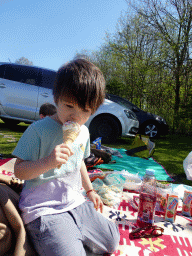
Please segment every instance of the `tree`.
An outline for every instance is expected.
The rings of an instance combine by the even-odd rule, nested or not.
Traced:
[[[146,24],[148,24],[148,32],[152,32],[154,36],[159,43],[165,42],[169,47],[169,58],[167,63],[172,72],[172,74],[174,81],[174,90],[175,94],[174,111],[174,122],[176,128],[178,123],[180,104],[181,98],[180,91],[182,84],[183,72],[184,74],[187,61],[190,55],[188,52],[192,37],[191,33],[192,23],[192,0],[168,0],[164,1],[158,0],[138,0],[133,3],[131,0],[127,0],[130,5],[132,6],[136,13],[144,18]]]
[[[32,66],[33,64],[33,62],[28,60],[27,58],[23,57],[20,58],[15,61],[15,63],[23,65],[27,65]]]

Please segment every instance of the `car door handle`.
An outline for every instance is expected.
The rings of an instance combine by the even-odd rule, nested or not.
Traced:
[[[3,83],[1,83],[0,86],[0,88],[6,88],[5,84]]]
[[[44,97],[49,97],[49,94],[47,93],[42,93],[41,95]]]

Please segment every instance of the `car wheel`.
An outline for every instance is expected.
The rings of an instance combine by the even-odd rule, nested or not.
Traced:
[[[18,120],[13,119],[3,118],[1,116],[1,119],[6,125],[10,126],[14,126],[20,123],[20,121]]]
[[[89,127],[90,134],[91,138],[91,141],[95,140],[98,137],[102,137],[101,143],[114,143],[119,135],[119,127],[117,122],[113,117],[107,116],[101,116],[93,119]]]
[[[156,124],[152,122],[151,122],[149,123],[148,123],[144,126],[143,131],[144,135],[149,136],[151,138],[157,138],[159,136],[159,132],[157,124]]]

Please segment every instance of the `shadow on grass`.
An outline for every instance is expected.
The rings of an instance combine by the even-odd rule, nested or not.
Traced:
[[[0,130],[3,131],[9,131],[7,130],[14,132],[18,132],[23,133],[28,127],[28,125],[22,123],[18,125],[13,124],[11,125],[6,124],[2,122],[0,122]]]

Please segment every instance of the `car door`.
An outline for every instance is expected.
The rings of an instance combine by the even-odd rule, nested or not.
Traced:
[[[5,71],[4,78],[1,82],[0,93],[0,101],[2,105],[3,110],[7,116],[30,120],[34,120],[37,107],[38,91],[38,84],[40,83],[41,77],[38,68],[25,66],[21,65],[7,64],[5,67]]]
[[[47,102],[55,105],[53,97],[53,87],[56,75],[56,71],[45,69],[41,69],[42,77],[42,81],[41,86],[39,86],[38,98],[36,114],[35,119],[38,120],[39,118],[39,110],[42,104],[47,103]]]

